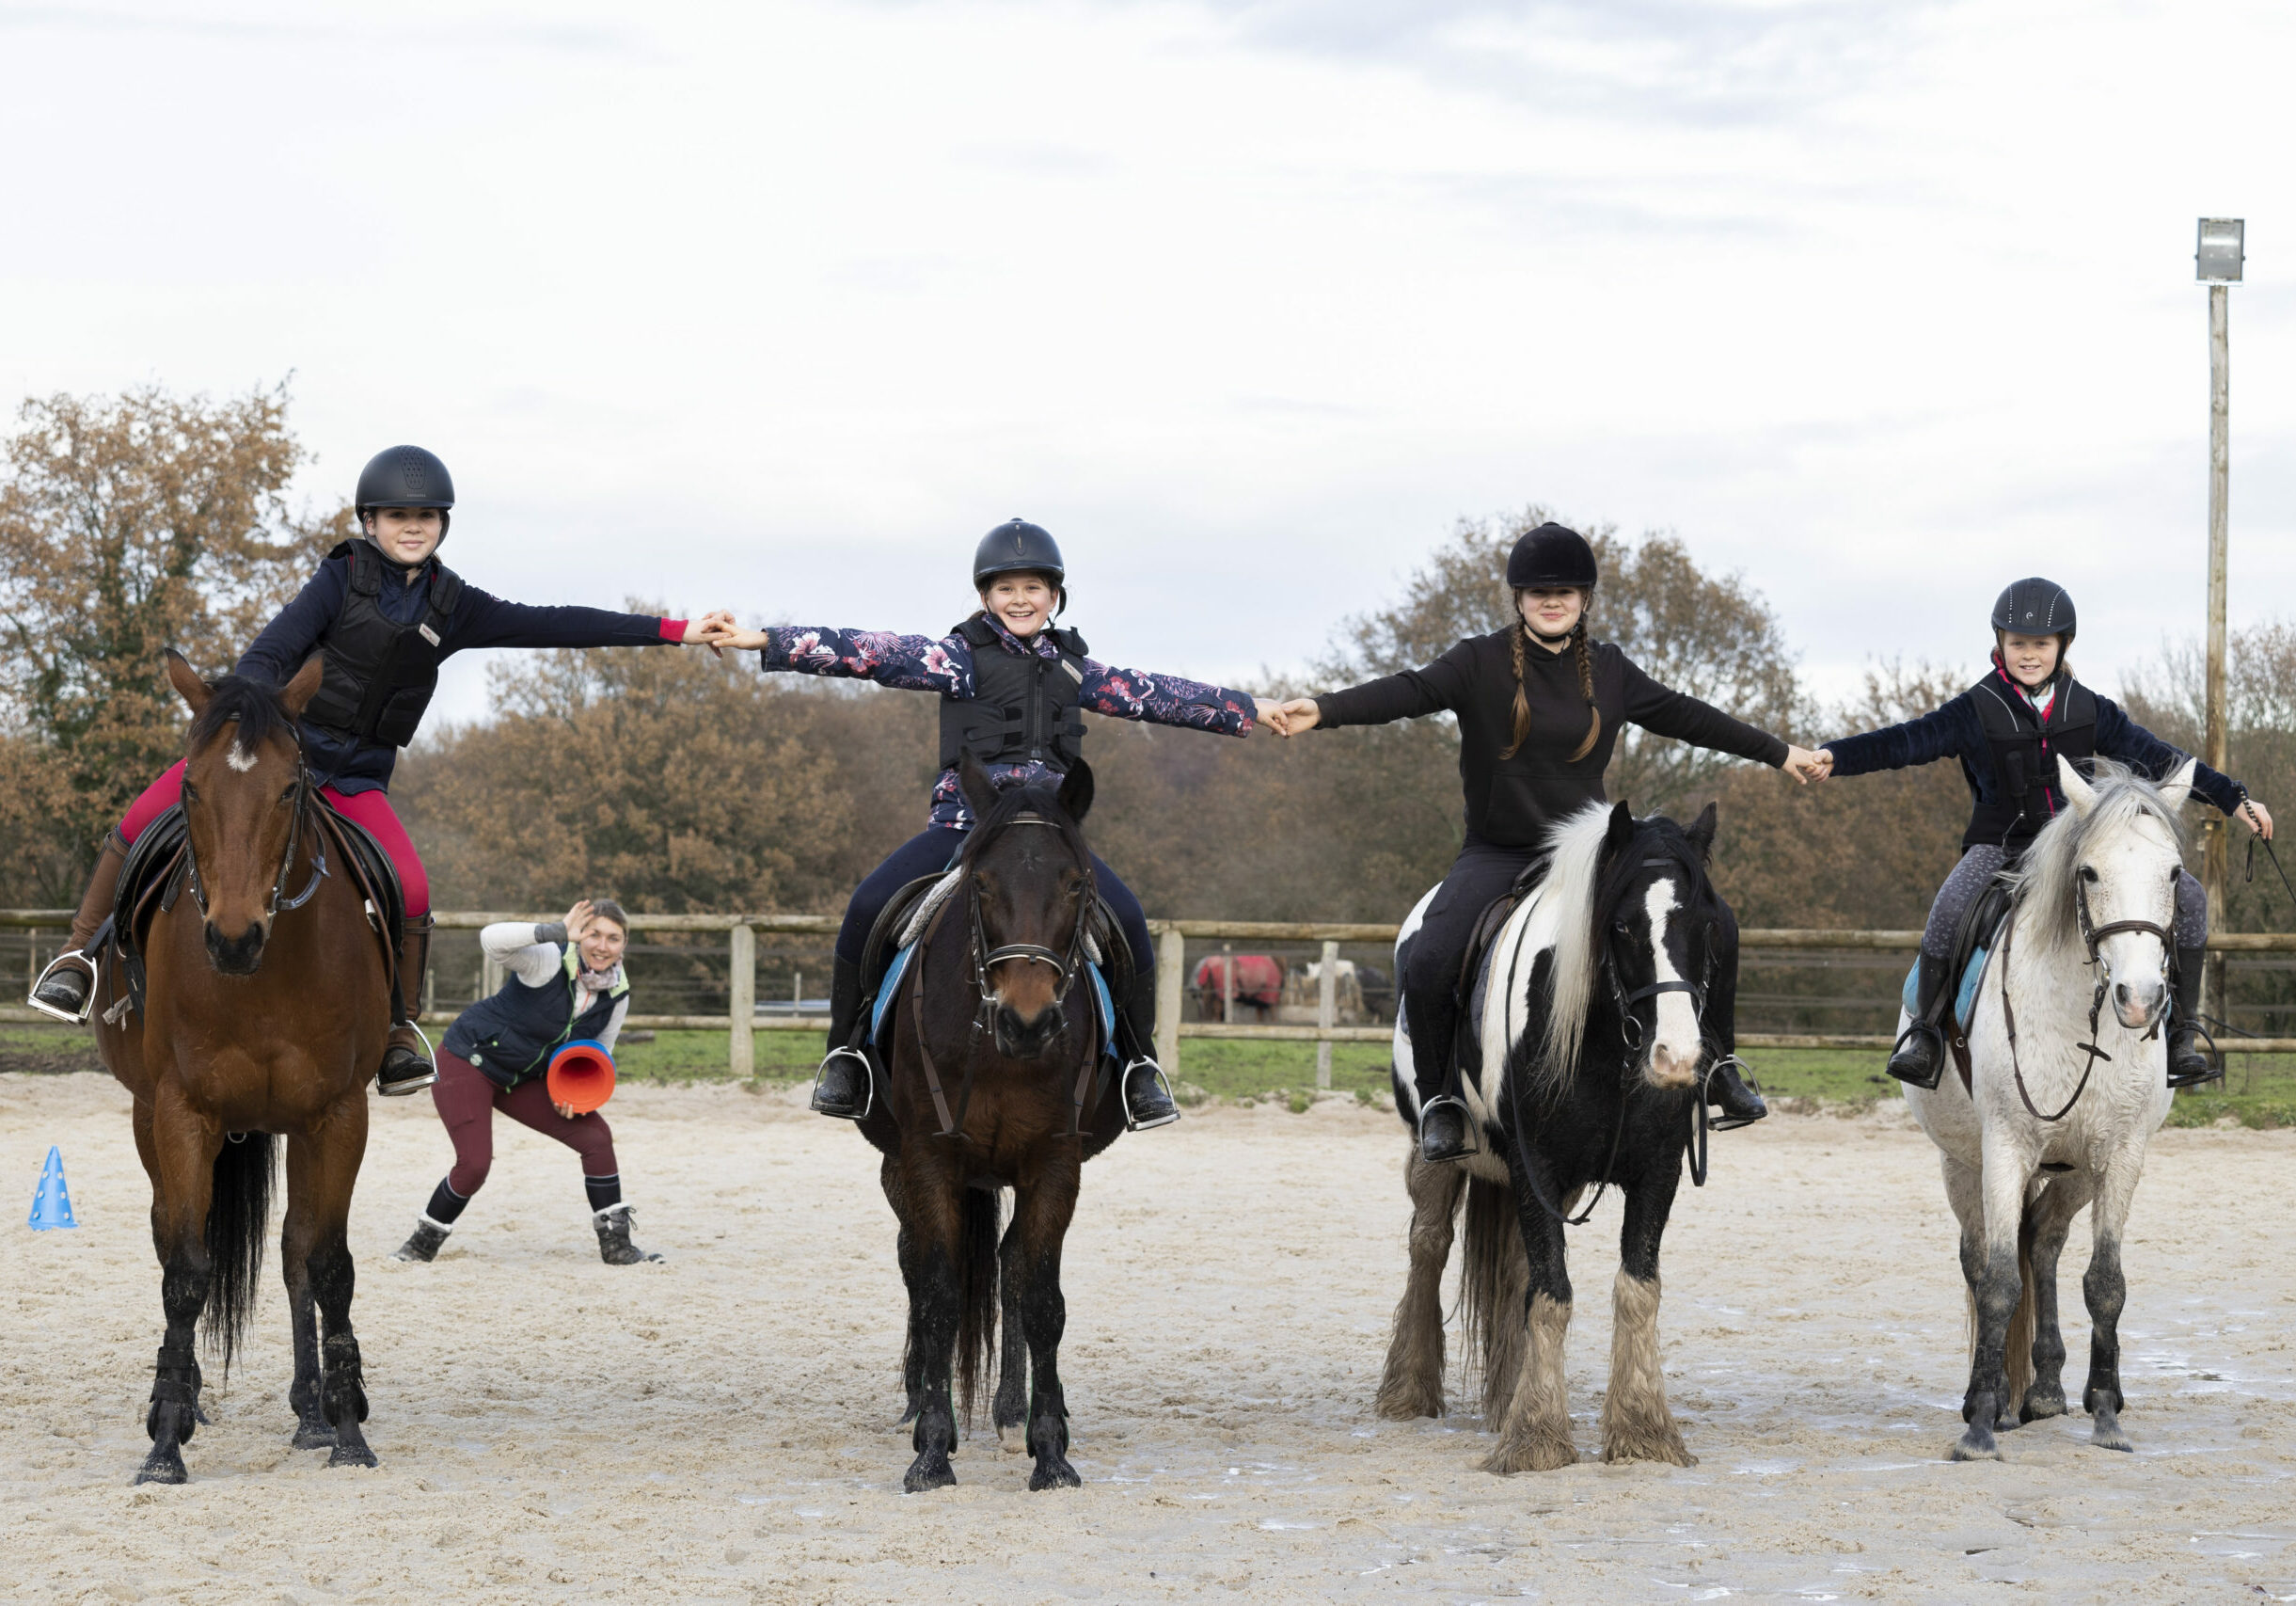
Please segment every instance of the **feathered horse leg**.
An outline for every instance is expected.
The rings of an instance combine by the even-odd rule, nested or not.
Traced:
[[[1395,1312],[1393,1332],[1376,1400],[1377,1414],[1391,1421],[1441,1416],[1444,1411],[1445,1340],[1441,1283],[1454,1238],[1454,1219],[1468,1175],[1463,1167],[1449,1164],[1429,1165],[1420,1159],[1416,1141],[1410,1144],[1403,1180],[1414,1209],[1409,1236],[1409,1268],[1405,1291]],[[1497,1312],[1499,1320],[1515,1321],[1515,1312]]]

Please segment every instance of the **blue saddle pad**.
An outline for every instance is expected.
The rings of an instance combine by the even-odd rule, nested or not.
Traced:
[[[898,949],[879,988],[872,1013],[870,1039],[882,1053],[888,1049],[886,1025],[893,1001],[897,994],[916,946],[913,942]],[[1104,1052],[1114,1055],[1115,1013],[1111,993],[1099,965],[1087,963],[1085,972],[1089,980]]]
[[[1956,987],[1953,1015],[1958,1029],[1966,1034],[1972,1017],[1978,992],[1989,962],[1991,944],[1976,946]],[[1917,1011],[1919,958],[1909,970],[1902,990],[1901,1002],[1906,1012],[1910,1016]]]

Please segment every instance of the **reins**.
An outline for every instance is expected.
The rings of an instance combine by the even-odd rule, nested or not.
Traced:
[[[962,1127],[972,1096],[981,1034],[990,1030],[998,1001],[989,986],[989,971],[995,965],[1014,959],[1053,967],[1057,988],[1052,1008],[1063,1009],[1084,964],[1088,922],[1097,888],[1088,854],[1083,862],[1084,879],[1070,941],[1065,952],[1033,944],[989,945],[977,888],[968,867],[958,894],[969,901],[971,929],[967,940],[967,957],[977,1002],[966,1045],[963,1076],[954,1112],[949,1106],[939,1068],[929,1049],[924,1008],[926,955],[951,905],[945,901],[919,938],[910,984],[912,1024],[928,1090],[941,1124],[934,1137],[964,1140]],[[1081,1137],[1082,1112],[1100,1048],[1096,1010],[1072,1095],[1069,1136]],[[1034,814],[1022,814],[981,828],[984,834],[1020,824],[1057,828],[1057,822]]]
[[[1628,1054],[1621,1079],[1625,1084],[1645,1040],[1633,1005],[1670,991],[1689,994],[1703,1044],[1707,985],[1684,979],[1659,980],[1630,991],[1620,986],[1616,965],[1606,951],[1604,973],[1621,1017],[1621,1040]],[[1630,1089],[1622,1084],[1618,1114],[1604,1168],[1593,1197],[1577,1216],[1569,1216],[1548,1201],[1539,1180],[1528,1164],[1529,1146],[1523,1131],[1522,1097],[1510,1100],[1511,1123],[1518,1153],[1525,1156],[1524,1176],[1532,1199],[1549,1216],[1567,1228],[1589,1221],[1610,1185],[1623,1140]],[[1707,1171],[1706,1137],[1703,1097],[1708,1081],[1725,1064],[1742,1064],[1734,1054],[1715,1060],[1702,1075],[1693,1118],[1695,1140],[1692,1146],[1691,1170],[1694,1186],[1703,1186]],[[1678,867],[1683,863],[1670,855],[1645,858],[1640,867]],[[1519,947],[1509,956],[1508,991],[1503,997],[1512,997]],[[1713,960],[1710,943],[1707,957],[1707,981],[1711,980]]]
[[[272,885],[265,910],[266,918],[305,906],[316,893],[321,881],[328,875],[324,831],[312,830],[311,871],[308,883],[293,898],[286,898],[285,889],[303,839],[306,817],[314,805],[307,760],[299,731],[291,723],[287,727],[295,747],[295,776],[292,787],[293,798],[290,835]],[[199,870],[196,845],[186,834],[187,876],[194,899],[203,918],[209,914],[209,902]]]
[[[2174,938],[2168,928],[2149,921],[2126,920],[2095,926],[2088,909],[2085,882],[2075,879],[2075,899],[2077,923],[2089,957],[2085,963],[2098,970],[2088,1016],[2088,1042],[2074,1044],[2088,1055],[2082,1073],[2067,1102],[2054,1115],[2044,1115],[2033,1099],[2022,1074],[2018,1047],[2018,1031],[2010,994],[2012,946],[2017,921],[2014,912],[2003,929],[2001,951],[2001,994],[2004,1025],[2011,1054],[2014,1082],[2022,1103],[2032,1117],[2045,1123],[2055,1123],[2068,1115],[2082,1098],[2099,1058],[2111,1062],[2114,1057],[2098,1043],[2098,1025],[2111,977],[2101,964],[2100,945],[2106,938],[2128,931],[2154,936],[2161,943],[2164,957],[2173,950]],[[2153,1022],[2139,1041],[2150,1041],[2159,1031],[2162,1016]]]

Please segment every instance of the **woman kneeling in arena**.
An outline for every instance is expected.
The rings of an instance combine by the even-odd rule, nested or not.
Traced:
[[[442,1040],[433,1099],[453,1144],[455,1157],[396,1260],[432,1262],[492,1166],[492,1116],[497,1109],[575,1150],[581,1157],[585,1186],[603,1261],[619,1265],[663,1259],[632,1244],[631,1208],[624,1202],[610,1128],[600,1112],[580,1113],[550,1099],[546,1074],[551,1055],[569,1042],[596,1041],[610,1053],[628,1011],[628,984],[622,962],[628,918],[618,902],[578,901],[559,923],[499,922],[481,931],[483,950],[509,973],[501,989],[461,1013]]]

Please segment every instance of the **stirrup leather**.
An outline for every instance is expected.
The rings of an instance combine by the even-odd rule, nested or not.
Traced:
[[[61,1023],[73,1026],[85,1025],[93,1010],[102,980],[101,961],[76,947],[63,950],[41,970],[27,996],[27,1003],[30,1008]],[[45,1003],[38,995],[39,990],[59,967],[69,962],[75,962],[88,972],[89,979],[85,1000],[76,1014]]]
[[[844,1119],[865,1120],[874,1110],[875,1080],[873,1071],[865,1055],[849,1045],[840,1045],[828,1053],[817,1069],[809,1107],[815,1113],[835,1114],[820,1108],[819,1101],[821,1086],[831,1064],[842,1057],[851,1059],[860,1069],[863,1090],[861,1106],[858,1112]]]
[[[1125,1065],[1119,1078],[1119,1099],[1123,1105],[1127,1130],[1134,1132],[1152,1129],[1176,1121],[1180,1118],[1177,1101],[1167,1075],[1160,1064],[1151,1057],[1143,1055]],[[1129,1095],[1132,1072],[1145,1065],[1153,1073],[1153,1082],[1161,1088],[1166,1101],[1172,1107],[1172,1113],[1144,1121],[1135,1119]]]

